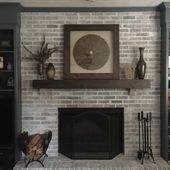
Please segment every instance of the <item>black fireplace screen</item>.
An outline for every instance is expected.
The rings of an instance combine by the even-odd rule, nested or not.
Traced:
[[[111,159],[120,153],[122,153],[124,149],[124,117],[123,119],[124,109],[122,108],[59,108],[59,152],[73,159]]]

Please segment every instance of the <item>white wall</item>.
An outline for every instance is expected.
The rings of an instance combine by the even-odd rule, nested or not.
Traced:
[[[20,2],[23,6],[36,7],[73,7],[92,7],[90,6],[97,7],[110,7],[127,6],[148,6],[155,6],[159,5],[162,1],[163,0],[143,0],[139,1],[133,0],[0,0],[0,2]],[[165,0],[168,1],[170,2],[170,0]]]

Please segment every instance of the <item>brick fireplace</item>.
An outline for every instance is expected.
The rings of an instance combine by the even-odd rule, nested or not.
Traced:
[[[40,132],[49,129],[53,131],[53,137],[48,152],[49,157],[58,155],[58,108],[79,107],[79,108],[86,107],[86,108],[91,107],[96,108],[100,107],[104,108],[113,107],[124,107],[124,151],[125,155],[136,156],[136,152],[138,149],[138,136],[137,113],[141,111],[153,113],[152,142],[153,151],[154,155],[159,155],[159,150],[160,146],[159,135],[160,128],[159,124],[160,114],[159,98],[160,92],[160,19],[159,12],[153,11],[137,12],[55,12],[23,12],[21,15],[21,40],[30,48],[37,50],[43,34],[45,33],[48,41],[59,46],[61,50],[59,53],[53,55],[47,62],[51,62],[54,64],[56,71],[56,75],[55,79],[63,79],[63,24],[119,24],[120,30],[120,77],[121,79],[125,78],[124,69],[125,65],[129,64],[134,66],[139,57],[138,46],[144,46],[145,48],[144,57],[147,64],[146,78],[151,80],[151,88],[139,90],[137,89],[133,89],[129,92],[125,89],[115,89],[111,90],[105,89],[73,89],[51,90],[53,89],[36,90],[32,88],[32,80],[37,79],[36,61],[30,58],[30,57],[23,48],[21,49],[22,65],[21,69],[22,77],[22,130],[31,133]]]

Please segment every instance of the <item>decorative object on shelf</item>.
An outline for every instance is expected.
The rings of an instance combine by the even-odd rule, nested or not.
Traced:
[[[134,67],[129,64],[125,64],[124,70],[125,74],[125,78],[128,79],[134,79],[135,77],[135,67]]]
[[[170,108],[170,93],[168,93],[168,105]]]
[[[139,132],[139,148],[137,156],[138,159],[141,160],[141,164],[143,164],[144,159],[148,158],[149,159],[150,157],[150,155],[153,161],[154,164],[155,162],[152,150],[151,143],[151,123],[152,119],[151,112],[150,113],[146,113],[146,116],[144,116],[143,110],[141,113],[138,113],[138,124],[139,130],[138,128]]]
[[[136,67],[136,73],[138,78],[140,79],[144,79],[146,71],[146,61],[145,63],[143,55],[144,53],[144,47],[139,47],[140,55],[140,57]]]
[[[5,40],[1,41],[0,45],[1,43],[1,47],[11,48],[9,47],[11,47],[11,43],[10,40]]]
[[[7,87],[14,87],[14,77],[11,75],[10,75],[7,81]]]
[[[50,142],[52,138],[52,132],[50,131],[48,131],[42,134],[38,134],[28,135],[28,132],[24,132],[19,135],[19,146],[21,150],[22,150],[26,157],[26,162],[25,167],[27,168],[29,164],[35,161],[39,162],[44,168],[44,164],[43,163],[46,157],[48,157],[47,153],[46,152],[48,148]]]
[[[44,63],[38,63],[37,66],[37,72],[40,76],[44,74]]]
[[[168,77],[170,77],[170,66],[168,69]],[[170,62],[170,61],[169,60],[169,62]]]
[[[64,78],[69,79],[119,79],[119,25],[64,25]]]
[[[0,57],[0,69],[4,69],[4,61],[3,57]]]
[[[11,50],[11,45],[12,47],[11,43],[12,44],[10,40],[1,40],[0,43],[0,49],[3,50]]]
[[[0,88],[2,88],[2,83],[0,79]]]
[[[13,68],[11,62],[7,62],[7,70],[12,70]]]
[[[40,76],[44,74],[44,64],[49,57],[51,57],[52,54],[58,51],[58,47],[55,46],[51,48],[48,47],[49,44],[47,43],[45,39],[45,35],[44,34],[43,40],[41,44],[41,46],[39,50],[35,53],[34,53],[27,48],[24,44],[25,43],[22,43],[25,50],[29,52],[36,61],[38,61],[37,67],[38,73]]]
[[[47,75],[47,79],[49,79],[52,80],[50,79],[54,80],[55,74],[55,68],[53,64],[51,63],[49,63],[47,67],[46,73]]]

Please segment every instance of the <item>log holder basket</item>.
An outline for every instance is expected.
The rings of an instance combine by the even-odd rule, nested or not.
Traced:
[[[20,148],[25,155],[25,168],[27,168],[29,164],[33,162],[37,162],[41,164],[42,167],[44,167],[44,161],[46,157],[48,157],[47,153],[46,152],[48,148],[50,142],[52,138],[52,132],[50,131],[48,131],[42,134],[38,134],[28,135],[28,132],[24,132],[20,134],[19,139],[19,144]]]

